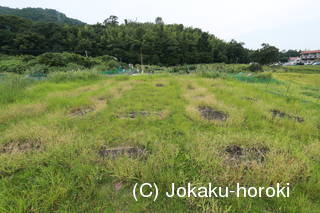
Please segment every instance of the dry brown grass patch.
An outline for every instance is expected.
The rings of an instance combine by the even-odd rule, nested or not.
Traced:
[[[221,111],[219,111],[209,106],[199,106],[198,109],[200,113],[203,118],[209,120],[213,120],[226,121],[229,116],[225,113]]]
[[[41,146],[41,141],[34,139],[19,139],[21,140],[11,141],[10,141],[3,145],[0,149],[0,153],[4,153],[15,154],[23,153],[38,150],[40,150]]]
[[[16,119],[20,117],[33,117],[45,112],[47,108],[47,105],[43,103],[38,103],[36,104],[28,104],[26,105],[20,104],[9,107],[1,112],[0,113],[0,123],[4,123],[12,119]]]
[[[106,96],[105,95],[106,99],[117,99],[121,98],[124,93],[132,89],[133,87],[138,81],[134,80],[131,80],[129,81],[117,83],[119,84],[109,89]]]
[[[273,109],[269,111],[272,113],[273,118],[277,117],[282,118],[288,118],[296,121],[300,123],[304,122],[305,121],[304,118],[294,115],[291,115],[281,111],[279,110]]]
[[[138,117],[155,117],[160,118],[162,119],[166,117],[169,113],[167,110],[163,111],[149,111],[144,110],[140,111],[132,111],[124,113],[121,113],[116,117],[121,118],[134,119]]]
[[[69,115],[72,117],[84,116],[85,115],[88,113],[95,111],[95,108],[92,106],[88,106],[86,107],[78,107],[71,110]]]
[[[144,146],[122,146],[113,148],[109,148],[105,146],[102,146],[99,151],[98,153],[100,157],[105,158],[115,158],[121,156],[126,156],[136,158],[138,158],[146,156],[147,152]]]
[[[240,164],[241,163],[248,163],[253,162],[262,163],[264,162],[267,155],[270,150],[268,147],[261,145],[255,145],[248,147],[244,147],[234,144],[232,144],[223,149],[222,154],[224,155],[226,163],[230,165],[236,166]]]

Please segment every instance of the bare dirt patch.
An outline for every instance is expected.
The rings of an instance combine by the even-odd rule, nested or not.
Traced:
[[[104,146],[100,148],[99,153],[98,153],[100,157],[105,158],[115,158],[119,156],[127,156],[135,158],[143,157],[146,156],[146,152],[147,153],[145,148],[141,146],[125,146],[113,148],[108,148]]]
[[[247,100],[252,102],[256,102],[259,101],[255,98],[249,97],[243,97],[244,100]]]
[[[199,106],[198,109],[201,114],[202,117],[208,120],[215,120],[226,121],[229,115],[221,111],[216,110],[213,108],[209,106]]]
[[[106,97],[102,97],[102,96],[97,99],[100,101],[105,101],[106,99]]]
[[[158,87],[164,87],[166,85],[159,83],[154,86]]]
[[[163,115],[163,113],[161,112],[156,112],[140,111],[133,111],[131,112],[117,116],[119,118],[129,118],[134,119],[138,117],[139,116],[145,117],[152,116],[158,116],[162,117]]]
[[[70,116],[74,117],[81,116],[87,115],[86,114],[94,111],[95,109],[92,107],[85,107],[81,108],[76,108],[71,110],[70,115]]]
[[[141,111],[139,112],[129,112],[127,115],[128,118],[136,118],[138,116],[149,116],[152,114],[146,111]]]
[[[274,109],[269,111],[272,113],[273,117],[287,118],[292,119],[300,123],[304,122],[305,121],[304,118],[297,116],[288,114],[279,110]]]
[[[14,140],[10,141],[1,147],[0,148],[0,154],[3,153],[23,153],[31,151],[38,150],[41,148],[40,141],[31,139],[22,139],[20,140]]]
[[[257,145],[250,147],[242,147],[238,145],[228,145],[223,151],[223,152],[226,157],[226,161],[230,164],[238,164],[244,162],[255,162],[260,163],[264,162],[267,154],[270,151],[268,147],[259,145]]]

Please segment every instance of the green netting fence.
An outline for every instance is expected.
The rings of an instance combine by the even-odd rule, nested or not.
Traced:
[[[129,69],[117,68],[119,69],[109,70],[102,71],[99,73],[106,75],[114,75],[127,74],[131,74],[138,73],[138,71],[134,69]]]
[[[127,72],[126,71],[125,69],[119,69],[121,68],[113,70],[107,70],[99,72],[102,74],[109,75],[123,74]]]
[[[35,73],[27,75],[27,78],[30,78],[40,80],[45,79],[47,76],[47,74],[41,73]]]
[[[235,79],[239,81],[241,81],[249,83],[275,83],[277,84],[281,83],[281,82],[275,79],[263,76],[250,75],[242,74],[244,73],[240,73],[236,74],[229,74],[228,76]]]

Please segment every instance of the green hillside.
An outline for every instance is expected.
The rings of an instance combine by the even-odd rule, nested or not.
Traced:
[[[0,14],[3,15],[13,15],[29,19],[33,21],[46,22],[50,22],[64,24],[79,25],[83,25],[86,24],[76,19],[69,18],[64,14],[55,10],[51,9],[33,8],[13,9],[14,8],[4,7],[0,6]]]

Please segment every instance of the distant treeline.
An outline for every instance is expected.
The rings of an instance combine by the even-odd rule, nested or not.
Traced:
[[[111,16],[101,24],[89,25],[76,25],[34,22],[20,17],[7,15],[0,15],[0,52],[7,54],[20,54],[39,55],[46,52],[72,52],[95,57],[105,55],[109,55],[117,57],[119,61],[127,63],[138,64],[142,62],[143,64],[166,65],[209,63],[223,62],[226,63],[241,63],[258,62],[262,64],[269,64],[281,60],[285,61],[290,56],[300,55],[297,51],[285,52],[281,52],[275,47],[268,44],[263,44],[260,50],[251,50],[244,48],[244,44],[234,40],[226,42],[209,33],[197,28],[187,27],[181,24],[173,24],[169,25],[165,24],[161,18],[157,18],[155,23],[142,23],[125,20],[125,23],[119,25],[117,16]]]

